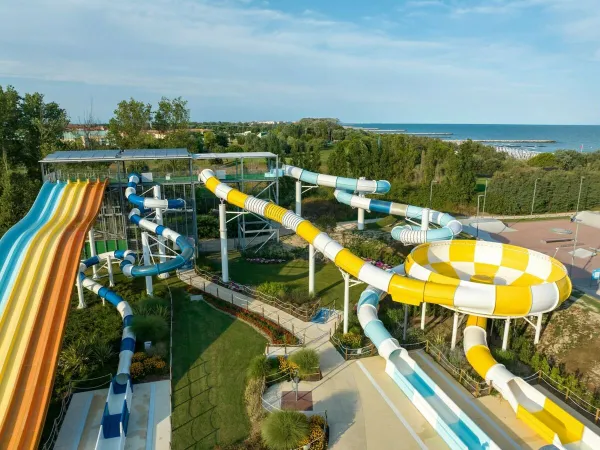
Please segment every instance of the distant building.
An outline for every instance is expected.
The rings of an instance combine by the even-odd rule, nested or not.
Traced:
[[[73,128],[71,125],[65,133],[64,131],[62,140],[65,142],[70,142],[81,141],[84,145],[88,146],[92,142],[102,145],[106,145],[109,143],[108,136],[108,131],[104,129],[100,129],[103,127],[93,127],[88,130],[81,128]]]

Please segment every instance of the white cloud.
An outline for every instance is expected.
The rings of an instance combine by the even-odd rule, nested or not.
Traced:
[[[287,111],[288,117],[297,117],[302,114],[353,115],[352,119],[392,117],[397,114],[422,120],[461,121],[455,114],[459,105],[463,120],[486,103],[539,101],[532,91],[545,89],[558,93],[557,84],[564,80],[569,87],[568,75],[556,69],[566,66],[562,55],[544,52],[525,42],[513,42],[503,37],[468,36],[459,38],[438,33],[414,33],[389,23],[389,28],[376,28],[378,21],[373,19],[365,29],[359,24],[333,19],[318,11],[292,15],[259,2],[179,0],[31,0],[26,4],[0,5],[0,11],[5,27],[0,30],[0,77],[66,83],[78,83],[88,86],[108,86],[128,92],[147,92],[155,95],[182,95],[189,98],[194,112],[194,101],[206,108],[230,110],[233,119],[238,111]],[[442,1],[412,2],[413,6],[438,8]],[[564,7],[560,0],[551,0],[554,8]]]

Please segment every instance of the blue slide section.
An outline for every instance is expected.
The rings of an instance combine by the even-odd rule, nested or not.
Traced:
[[[135,266],[125,258],[120,265],[121,269],[127,276],[138,277],[155,276],[160,274],[172,272],[184,266],[194,256],[194,248],[185,237],[170,229],[140,217],[139,210],[133,209],[129,217],[130,221],[141,228],[156,234],[170,240],[180,249],[180,253],[174,257],[153,265]],[[158,207],[171,209],[172,208],[181,208],[185,206],[185,202],[181,199],[175,200],[164,200],[145,198],[136,195],[137,181],[141,180],[141,175],[132,172],[129,176],[129,180],[126,192],[126,196],[127,200],[137,207]]]
[[[36,234],[51,218],[60,200],[65,184],[60,182],[56,183],[45,182],[42,187],[32,207],[24,218],[9,230],[0,241],[0,279],[7,281],[0,285],[0,316],[3,310],[5,302],[11,290],[19,271],[20,264],[30,243]]]

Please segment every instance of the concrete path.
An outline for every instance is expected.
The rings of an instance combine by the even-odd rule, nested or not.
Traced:
[[[134,384],[127,439],[125,445],[125,450],[170,450],[171,437],[170,404],[170,384],[168,380],[155,382]],[[102,416],[108,392],[108,388],[74,394],[72,398],[58,437],[54,447],[55,450],[87,450],[94,449],[98,436]]]

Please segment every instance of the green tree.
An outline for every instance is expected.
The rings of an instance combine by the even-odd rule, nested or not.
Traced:
[[[203,139],[204,147],[209,151],[213,151],[217,143],[216,134],[211,131],[207,131],[203,133]]]
[[[187,107],[187,101],[179,97],[175,98],[171,100],[165,97],[162,97],[158,104],[158,108],[154,115],[153,128],[160,131],[166,132],[178,130],[186,130],[189,128],[190,116],[190,111]]]
[[[348,161],[345,148],[341,145],[336,144],[335,148],[330,154],[327,161],[328,172],[333,175],[345,177],[348,175]]]
[[[474,168],[474,161],[473,157],[475,149],[472,141],[468,140],[460,145],[457,152],[450,157],[448,173],[450,183],[453,194],[458,202],[462,204],[466,204],[470,203],[474,196],[476,185],[476,176]]]
[[[150,128],[152,121],[152,106],[131,98],[129,101],[124,100],[120,102],[114,112],[114,116],[109,122],[109,136],[120,148],[124,149],[139,148],[149,141],[145,132]]]

